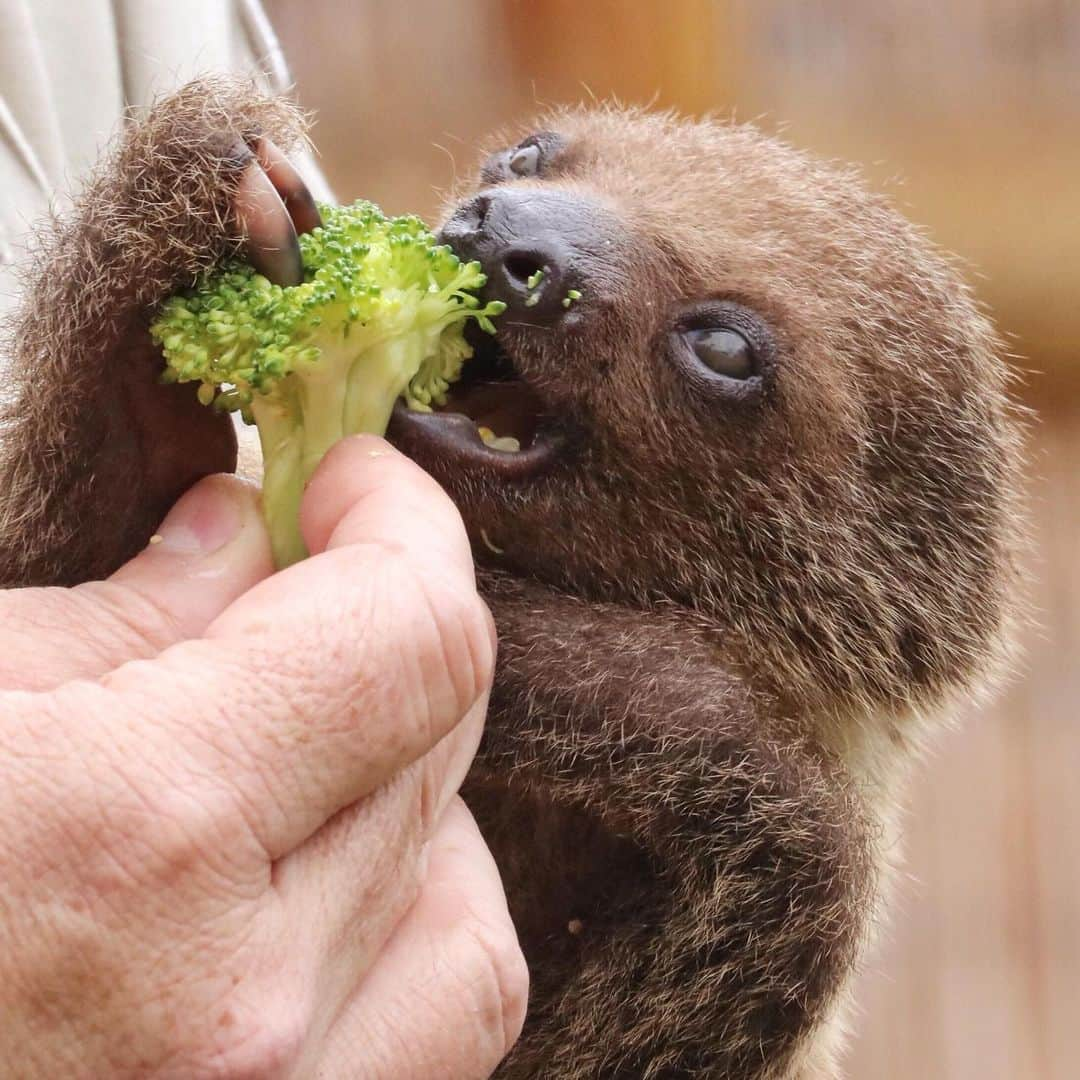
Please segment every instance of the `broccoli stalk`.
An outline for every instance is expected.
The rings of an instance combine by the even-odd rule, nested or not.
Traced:
[[[304,486],[332,444],[351,433],[385,433],[395,401],[402,396],[409,408],[425,411],[445,401],[445,393],[472,352],[463,335],[467,318],[492,333],[491,318],[505,310],[500,302],[481,303],[474,294],[486,281],[478,263],[462,263],[448,247],[440,246],[418,217],[386,218],[374,204],[359,202],[345,208],[321,207],[324,225],[299,238],[306,280],[292,288],[274,285],[246,264],[233,262],[209,274],[191,291],[166,300],[150,329],[166,356],[165,381],[198,381],[201,402],[235,412],[258,428],[264,463],[263,508],[279,568],[307,556],[297,517]]]

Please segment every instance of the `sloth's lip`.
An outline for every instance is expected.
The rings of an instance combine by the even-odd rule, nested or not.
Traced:
[[[451,488],[460,476],[479,473],[497,481],[523,483],[549,470],[562,455],[567,440],[560,424],[554,421],[543,398],[520,372],[503,331],[491,336],[472,326],[466,333],[474,355],[465,363],[460,379],[449,387],[444,403],[431,412],[412,411],[400,400],[395,407],[388,433],[393,443]]]
[[[395,405],[387,435],[395,445],[425,468],[436,467],[439,474],[451,478],[460,470],[480,472],[503,481],[519,483],[533,478],[549,470],[559,458],[564,442],[560,432],[540,429],[534,433],[530,445],[516,451],[498,449],[485,444],[476,421],[463,413],[450,411],[425,413],[411,410],[400,399]],[[452,465],[450,472],[437,466]]]
[[[547,414],[545,402],[526,379],[522,378],[501,334],[493,336],[475,331],[469,334],[474,354],[465,364],[460,379],[449,387],[444,403],[431,412],[410,411],[401,400],[396,404],[388,433],[395,445],[452,486],[456,476],[479,473],[500,481],[520,483],[542,474],[554,465],[564,447],[566,438]]]

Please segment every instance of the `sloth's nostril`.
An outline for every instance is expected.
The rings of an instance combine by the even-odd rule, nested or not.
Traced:
[[[473,205],[473,212],[475,216],[475,226],[478,230],[484,228],[491,203],[491,199],[484,195],[479,195],[476,199]]]
[[[535,255],[515,252],[508,255],[504,260],[504,267],[508,277],[516,284],[526,288],[535,288],[548,270],[547,266]]]
[[[567,313],[562,301],[566,290],[566,274],[569,261],[558,239],[549,236],[542,238],[531,238],[509,245],[489,257],[491,290],[493,296],[505,302],[522,324],[551,324]]]
[[[440,238],[445,242],[450,239],[456,240],[462,237],[474,237],[484,230],[490,207],[490,199],[486,196],[480,195],[459,206],[441,231]]]

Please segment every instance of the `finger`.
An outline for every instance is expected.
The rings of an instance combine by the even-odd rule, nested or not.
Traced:
[[[252,266],[271,281],[282,286],[296,285],[303,280],[303,269],[296,229],[281,197],[257,160],[253,159],[241,176],[234,199],[234,211],[246,240],[246,255]]]
[[[158,529],[154,542],[106,581],[90,583],[72,588],[28,588],[0,592],[0,616],[6,643],[0,654],[0,688],[46,691],[69,679],[97,677],[129,660],[154,656],[175,642],[202,634],[213,619],[240,595],[272,572],[272,562],[255,489],[233,477],[219,475],[202,480],[182,497]]]
[[[301,529],[309,552],[316,553],[335,547],[342,539],[357,534],[366,536],[369,542],[385,542],[403,546],[412,555],[427,562],[437,559],[454,567],[471,581],[475,581],[474,565],[469,540],[459,513],[437,481],[384,440],[373,436],[359,436],[336,443],[310,481],[301,506]]]
[[[321,970],[322,994],[332,1011],[353,991],[356,970],[365,970],[418,892],[419,850],[427,843],[464,780],[479,744],[487,701],[481,701],[461,723],[427,754],[365,800],[342,811],[299,848],[274,865],[274,879],[281,901],[299,924],[307,918],[311,926],[308,954]],[[353,965],[343,968],[340,961],[343,949],[356,960]]]
[[[490,688],[494,657],[494,626],[465,569],[422,549],[419,539],[447,526],[445,497],[418,498],[423,473],[399,454],[377,460],[377,476],[357,507],[342,506],[329,549],[259,583],[214,620],[201,640],[178,643],[153,660],[127,664],[106,676],[93,703],[82,686],[69,710],[95,708],[112,743],[137,746],[186,789],[208,784],[219,799],[223,782],[272,861],[296,847],[341,809],[366,796],[425,753],[454,728]],[[323,463],[328,475],[343,485],[352,466],[376,440],[360,440]],[[368,500],[379,512],[363,510]]]
[[[256,141],[253,149],[259,163],[282,200],[298,234],[309,232],[323,223],[314,198],[298,171],[278,147],[269,139],[261,138]]]
[[[508,912],[499,873],[468,810],[458,798],[449,807],[431,842],[427,875],[417,901],[404,918],[328,1034],[316,1073],[326,1079],[356,1077],[358,1060],[365,1063],[365,1077],[399,1080],[487,1077],[516,1041],[523,1023],[528,992],[528,973]]]

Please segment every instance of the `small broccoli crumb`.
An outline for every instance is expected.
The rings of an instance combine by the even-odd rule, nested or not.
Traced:
[[[525,307],[532,307],[538,305],[540,298],[540,294],[537,290],[545,275],[545,268],[540,268],[527,278],[526,285],[530,291],[530,295],[525,299]]]
[[[570,289],[562,301],[562,306],[567,309],[571,307],[572,304],[581,298],[581,292],[576,289]]]

